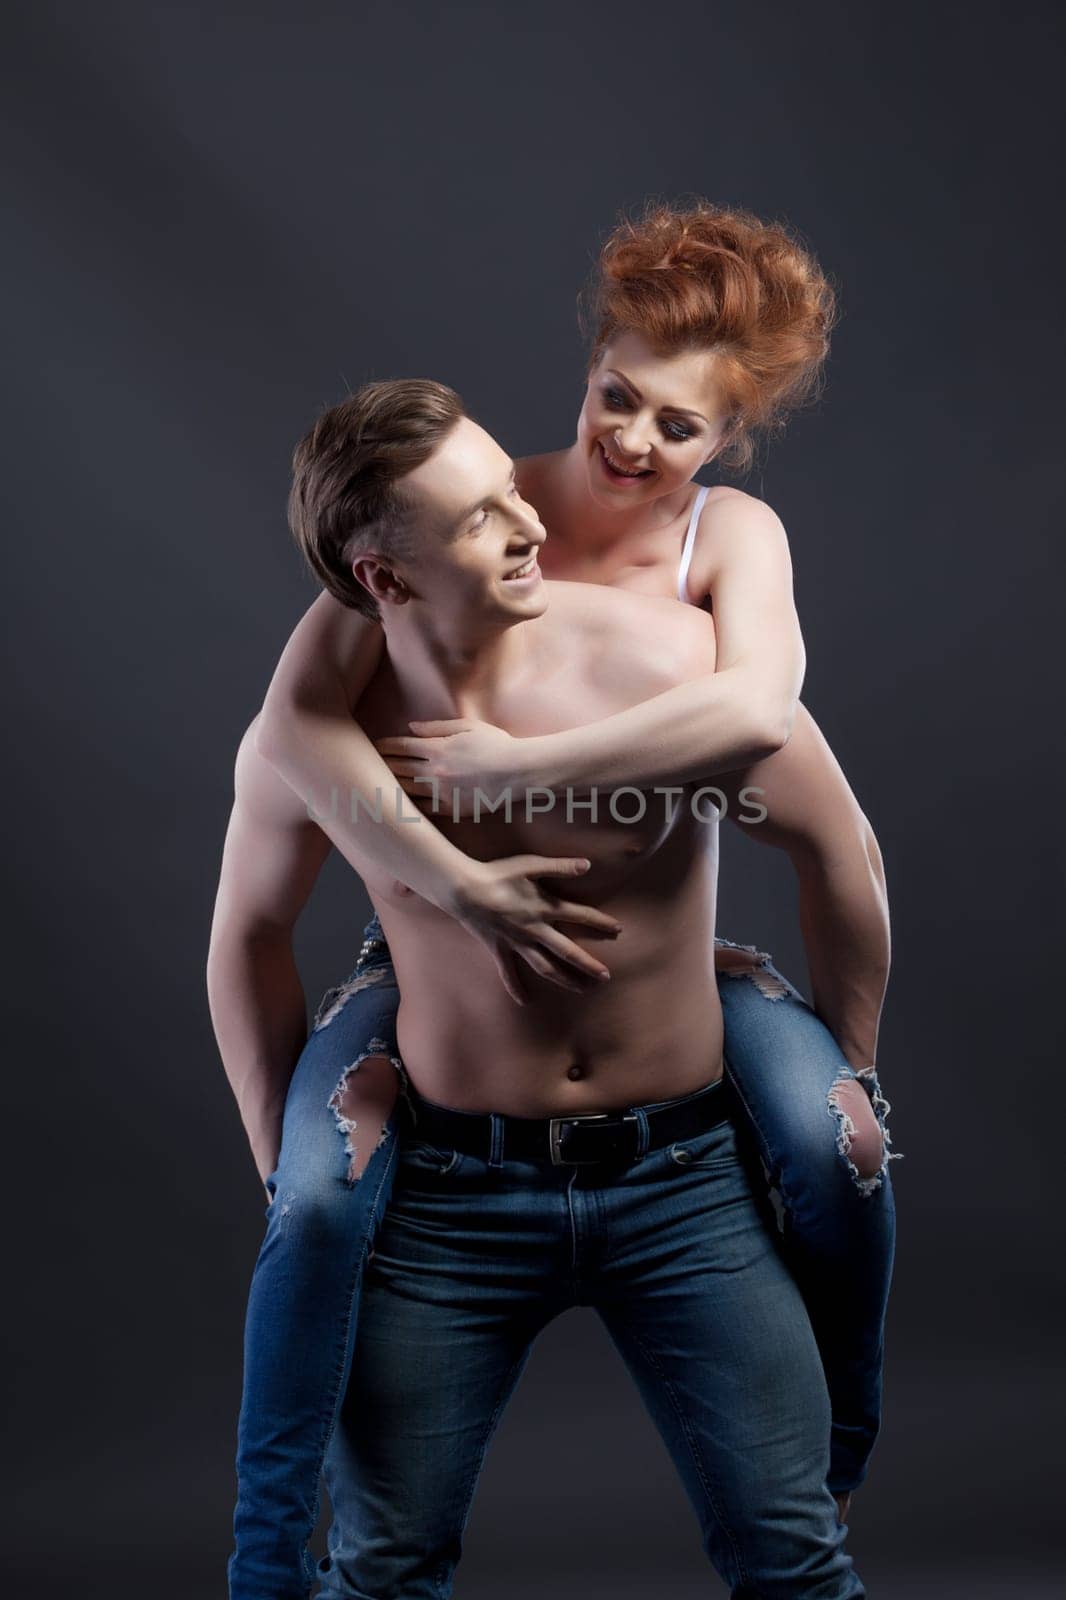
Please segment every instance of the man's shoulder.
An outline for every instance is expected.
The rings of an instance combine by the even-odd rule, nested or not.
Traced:
[[[548,580],[550,605],[544,615],[565,636],[570,653],[581,650],[601,668],[610,671],[622,668],[679,674],[677,679],[714,669],[715,632],[712,618],[705,612],[671,598],[654,597],[600,584]]]
[[[620,626],[624,628],[631,619],[653,627],[657,621],[667,626],[677,622],[679,615],[697,609],[681,605],[676,599],[653,596],[599,583],[545,579],[551,609],[568,620],[579,619],[589,627],[610,630]]]

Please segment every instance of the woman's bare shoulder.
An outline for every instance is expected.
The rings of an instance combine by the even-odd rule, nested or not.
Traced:
[[[769,535],[784,536],[784,527],[780,518],[767,501],[731,485],[717,485],[712,487],[702,510],[699,525],[701,534],[719,530],[764,530]]]
[[[711,593],[715,581],[734,569],[747,571],[754,563],[759,570],[791,572],[787,533],[779,516],[765,500],[729,485],[718,485],[711,489],[701,513],[694,548],[690,591]]]

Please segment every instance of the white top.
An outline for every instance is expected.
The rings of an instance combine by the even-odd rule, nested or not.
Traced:
[[[689,569],[693,552],[696,532],[701,513],[710,490],[710,486],[700,487],[694,501],[686,534],[678,575],[678,599],[688,604],[688,598],[686,588]]]

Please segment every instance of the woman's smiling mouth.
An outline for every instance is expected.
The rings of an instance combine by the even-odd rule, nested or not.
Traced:
[[[652,469],[635,468],[627,467],[611,455],[603,442],[599,440],[599,451],[604,468],[611,481],[626,483],[639,481],[653,475]]]

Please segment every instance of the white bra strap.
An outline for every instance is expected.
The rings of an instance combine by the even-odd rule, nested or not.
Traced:
[[[711,486],[705,486],[700,488],[695,498],[687,529],[678,576],[678,599],[687,603],[687,579],[695,542],[695,535],[701,514]]]

